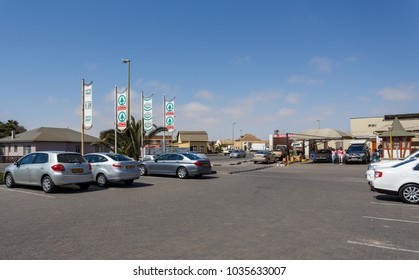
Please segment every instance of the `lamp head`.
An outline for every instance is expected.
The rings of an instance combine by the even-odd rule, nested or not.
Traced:
[[[122,59],[122,62],[125,63],[129,63],[130,61],[130,59]]]

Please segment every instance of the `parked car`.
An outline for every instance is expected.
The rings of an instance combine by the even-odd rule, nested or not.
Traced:
[[[167,153],[169,154],[164,154],[158,157],[154,160],[140,162],[140,176],[153,174],[168,175],[175,175],[179,178],[183,179],[192,176],[199,177],[203,175],[211,174],[211,163],[209,159],[204,159],[194,154],[190,153]]]
[[[312,157],[313,162],[332,162],[331,151],[332,150],[326,149],[319,149],[321,150],[313,151],[310,154],[311,159]]]
[[[374,180],[375,172],[376,168],[388,168],[405,161],[411,161],[419,159],[419,151],[416,152],[400,160],[383,160],[378,162],[372,163],[369,164],[366,172],[366,176],[368,183],[369,183]]]
[[[232,149],[224,149],[223,152],[224,156],[225,156],[229,155],[232,151]]]
[[[124,182],[125,185],[131,185],[136,179],[140,178],[139,166],[138,162],[131,159],[126,156],[121,154],[109,153],[91,153],[84,156],[87,161],[91,164],[93,173],[93,181],[97,183],[99,187],[105,187],[111,182]]]
[[[265,150],[259,150],[261,151],[257,151],[253,156],[253,159],[252,159],[255,164],[258,163],[267,163],[276,162],[276,155],[274,155],[271,151]]]
[[[4,176],[4,180],[6,187],[11,188],[17,185],[24,185],[41,186],[44,192],[50,193],[56,190],[58,186],[76,184],[83,190],[88,189],[92,180],[92,170],[91,166],[83,157],[80,153],[68,152],[43,151],[28,154],[17,161],[13,164],[5,168]]]
[[[350,147],[346,150],[345,157],[345,162],[347,163],[356,162],[369,163],[370,161],[370,154],[368,146],[365,144],[353,144],[349,146]]]
[[[246,156],[246,152],[243,150],[233,150],[230,154],[230,158],[245,158]]]
[[[387,168],[376,168],[375,173],[374,179],[371,183],[373,190],[381,193],[399,196],[403,202],[408,203],[419,204],[419,160],[406,160],[408,161],[403,161],[391,167]]]

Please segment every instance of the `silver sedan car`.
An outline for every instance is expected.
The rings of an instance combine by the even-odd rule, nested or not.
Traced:
[[[246,156],[246,152],[243,150],[233,150],[232,152],[231,150],[230,157],[231,158],[245,158]]]
[[[42,186],[43,191],[47,193],[51,193],[59,186],[77,184],[82,189],[88,189],[92,180],[92,173],[90,164],[86,162],[81,154],[73,152],[61,152],[43,151],[29,154],[23,157],[10,166],[6,167],[4,174],[4,180],[6,187],[11,188],[18,184],[25,185]]]
[[[266,150],[262,150],[256,152],[253,157],[253,161],[255,164],[258,163],[267,163],[276,162],[276,156],[270,151]]]
[[[164,154],[158,157],[154,160],[144,161],[140,163],[140,174],[143,175],[153,174],[168,175],[176,175],[177,177],[182,179],[191,176],[199,177],[203,175],[211,174],[211,164],[208,159],[204,159],[192,153],[170,153],[168,154]]]
[[[140,178],[140,174],[138,164],[138,162],[131,159],[126,156],[121,154],[109,153],[91,153],[84,156],[87,161],[92,165],[93,175],[93,181],[97,182],[99,187],[105,187],[111,182],[124,182],[125,185],[131,185],[134,181],[136,179]]]

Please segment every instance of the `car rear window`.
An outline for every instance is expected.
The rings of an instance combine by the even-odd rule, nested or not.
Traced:
[[[57,159],[59,163],[84,163],[85,161],[85,160],[81,154],[73,153],[75,154],[70,153],[67,153],[63,154],[59,154],[57,155]]]
[[[399,163],[394,165],[395,166],[391,166],[394,168],[407,164],[413,161],[414,161],[418,160],[416,158],[412,158],[412,159],[405,160]]]
[[[124,155],[118,154],[108,154],[106,155],[115,161],[131,161],[133,160]]]

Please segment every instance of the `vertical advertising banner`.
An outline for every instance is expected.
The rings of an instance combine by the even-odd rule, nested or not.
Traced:
[[[144,97],[143,102],[143,117],[144,127],[144,131],[147,132],[151,131],[153,128],[153,124],[152,105],[152,96],[148,97]]]
[[[84,86],[84,128],[88,130],[89,129],[93,126],[93,118],[92,99],[92,83],[89,84]]]
[[[117,125],[117,129],[121,132],[125,131],[127,128],[128,119],[127,106],[127,89],[122,92],[117,92],[116,96],[117,100],[116,101],[117,110],[116,116],[117,120],[116,121]]]
[[[165,125],[167,129],[169,132],[173,132],[175,129],[175,120],[174,103],[174,99],[169,101],[167,100],[165,100]]]

